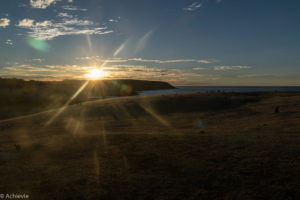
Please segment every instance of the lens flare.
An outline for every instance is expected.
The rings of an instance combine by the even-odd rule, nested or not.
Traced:
[[[39,51],[43,51],[44,52],[49,50],[49,46],[47,42],[43,40],[39,40],[32,37],[28,37],[27,40],[28,45],[35,49]]]
[[[108,73],[105,71],[101,69],[92,69],[86,76],[87,78],[92,79],[100,79],[105,77],[105,75],[106,77]]]

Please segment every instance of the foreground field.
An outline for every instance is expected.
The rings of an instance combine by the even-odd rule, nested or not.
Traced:
[[[33,199],[203,199],[300,199],[300,93],[201,93],[181,95],[168,95],[156,97],[136,97],[88,102],[70,106],[58,115],[58,110],[7,120],[0,121],[0,193],[28,194]]]

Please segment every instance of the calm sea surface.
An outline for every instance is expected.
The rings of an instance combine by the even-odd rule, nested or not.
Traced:
[[[243,86],[239,87],[227,86],[222,87],[216,86],[176,86],[176,89],[159,90],[143,91],[139,93],[139,96],[152,96],[166,94],[177,94],[195,92],[217,91],[234,92],[241,92],[260,91],[296,91],[300,92],[300,87],[297,86],[293,87],[259,87]]]

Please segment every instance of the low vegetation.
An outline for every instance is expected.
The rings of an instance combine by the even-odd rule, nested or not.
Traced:
[[[13,119],[0,121],[0,193],[22,193],[29,194],[31,199],[189,199],[201,200],[222,199],[300,199],[300,169],[300,135],[300,93],[271,93],[203,93],[179,95],[168,95],[153,97],[138,97],[92,101],[70,106],[49,124],[45,126],[58,110]],[[279,106],[280,112],[273,112]]]

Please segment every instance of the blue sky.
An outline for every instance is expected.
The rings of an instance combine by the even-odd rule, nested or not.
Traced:
[[[98,68],[105,72],[105,79],[124,78],[159,80],[164,80],[176,85],[300,85],[300,63],[299,59],[300,47],[300,2],[296,0],[250,0],[204,0],[200,1],[186,0],[1,0],[0,5],[0,77],[11,77],[44,80],[85,79],[91,70]]]

